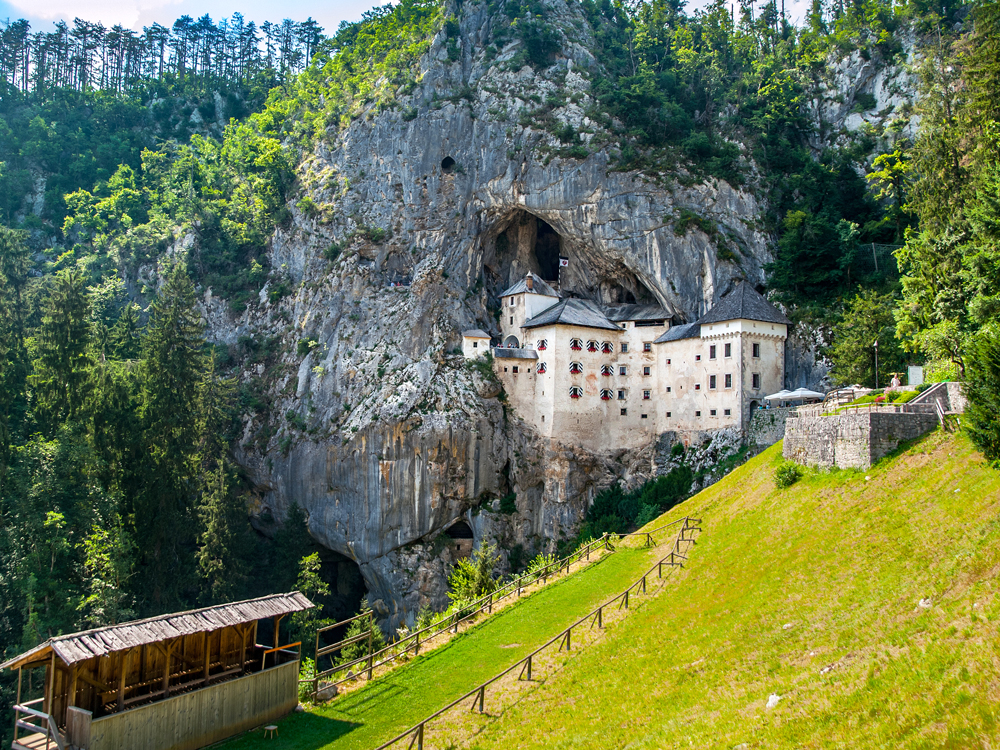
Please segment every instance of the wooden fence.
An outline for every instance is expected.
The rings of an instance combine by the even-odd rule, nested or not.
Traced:
[[[372,651],[372,630],[321,648],[319,644],[320,634],[371,615],[370,610],[317,631],[315,646],[315,676],[310,680],[300,680],[300,682],[312,682],[312,697],[315,702],[319,693],[319,682],[325,678],[355,667],[361,667],[357,676],[353,673],[327,684],[325,689],[357,678],[364,671],[368,680],[372,680],[374,670],[408,655],[412,648],[414,654],[419,654],[420,646],[447,632],[457,633],[459,625],[485,612],[492,614],[493,606],[513,595],[520,597],[524,588],[541,579],[544,584],[549,577],[557,575],[564,570],[568,573],[571,565],[583,559],[589,560],[591,554],[602,547],[613,552],[607,533],[562,558],[504,584],[494,591],[472,602],[436,623],[407,635],[394,643],[378,651]],[[318,668],[320,658],[337,652],[348,646],[367,641],[367,653],[360,657],[323,671]],[[682,521],[678,521],[659,528],[676,525]]]
[[[670,552],[661,559],[625,590],[582,617],[534,651],[496,675],[466,693],[412,727],[375,749],[384,750],[410,737],[408,750],[423,750],[425,732],[427,725],[455,707],[472,698],[470,709],[483,714],[485,707],[486,689],[517,669],[522,668],[516,680],[531,680],[532,661],[553,644],[558,644],[558,651],[570,650],[573,630],[585,626],[603,628],[605,610],[617,604],[619,609],[628,609],[630,593],[640,590],[646,594],[648,578],[656,571],[658,579],[663,577],[663,569],[666,565],[669,571],[676,567],[682,567],[686,558],[680,545],[684,543],[696,544],[693,533],[701,531],[699,519],[687,517],[667,526],[683,523]],[[649,532],[641,532],[632,535],[641,536],[667,527],[663,526]]]

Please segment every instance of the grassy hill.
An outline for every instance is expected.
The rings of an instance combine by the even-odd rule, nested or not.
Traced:
[[[772,470],[781,461],[779,444],[673,511],[702,518],[705,530],[687,568],[673,584],[678,595],[656,598],[610,633],[607,640],[581,653],[531,696],[483,728],[472,746],[479,748],[545,747],[552,748],[778,747],[951,748],[996,747],[1000,672],[998,572],[1000,565],[1000,479],[964,437],[935,433],[868,471],[812,472],[790,489],[775,490]],[[775,708],[765,708],[771,694],[782,696]]]
[[[996,747],[1000,670],[998,572],[1000,565],[1000,479],[963,436],[935,433],[868,471],[810,472],[790,489],[776,490],[772,473],[781,460],[779,444],[653,524],[687,515],[703,518],[703,531],[687,565],[657,598],[637,598],[632,614],[537,678],[537,684],[481,717],[462,709],[426,747],[454,743],[476,748],[545,748],[785,747]],[[538,593],[422,659],[320,709],[288,717],[281,725],[282,746],[307,749],[375,747],[512,663],[642,573],[658,551],[627,549]],[[228,744],[229,748],[257,747],[263,740],[257,731]],[[782,696],[773,708],[765,707],[770,695]]]

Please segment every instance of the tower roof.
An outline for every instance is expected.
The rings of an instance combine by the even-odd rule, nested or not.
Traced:
[[[788,325],[792,322],[779,310],[769,302],[748,283],[744,281],[739,284],[736,289],[725,296],[702,317],[697,322],[701,325],[741,319],[775,323]]]
[[[563,300],[525,322],[522,328],[531,328],[554,324],[572,325],[593,328],[620,331],[621,329],[609,320],[596,304],[588,300],[569,298]]]
[[[554,291],[547,283],[529,271],[524,278],[518,281],[498,296],[502,297],[500,298],[520,293],[529,293],[558,298],[559,294]],[[531,289],[528,288],[528,279],[531,278]]]

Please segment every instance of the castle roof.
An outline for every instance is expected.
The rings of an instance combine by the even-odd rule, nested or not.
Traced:
[[[606,316],[609,320],[617,322],[628,321],[643,321],[666,320],[671,316],[659,304],[619,304],[605,307]]]
[[[741,319],[784,324],[790,324],[790,320],[779,310],[769,302],[749,284],[744,281],[739,284],[736,289],[725,296],[697,322],[701,325]]]
[[[495,347],[493,353],[495,358],[504,359],[538,359],[538,354],[534,349],[524,348],[515,348]]]
[[[521,279],[499,295],[500,298],[520,293],[529,293],[559,298],[559,295],[545,282],[530,272],[522,279]],[[528,276],[532,278],[532,289],[528,290],[527,281]]]
[[[480,329],[472,329],[463,332],[462,334],[463,338],[487,339],[491,338],[489,334]]]
[[[692,338],[696,338],[700,336],[700,321],[671,327],[669,330],[657,338],[653,343],[662,343],[679,340]]]
[[[559,324],[620,331],[619,327],[610,321],[596,304],[588,300],[569,298],[563,300],[539,314],[531,318],[524,323],[523,328],[533,328],[546,325]]]

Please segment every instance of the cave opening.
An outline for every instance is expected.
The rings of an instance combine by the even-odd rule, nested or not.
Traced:
[[[536,219],[536,231],[534,245],[534,254],[543,279],[547,281],[556,281],[559,276],[559,262],[561,246],[561,239],[557,232],[544,220]]]
[[[447,173],[451,172],[454,168],[456,164],[455,160],[449,156],[445,156],[441,163],[441,167],[443,172]]]

